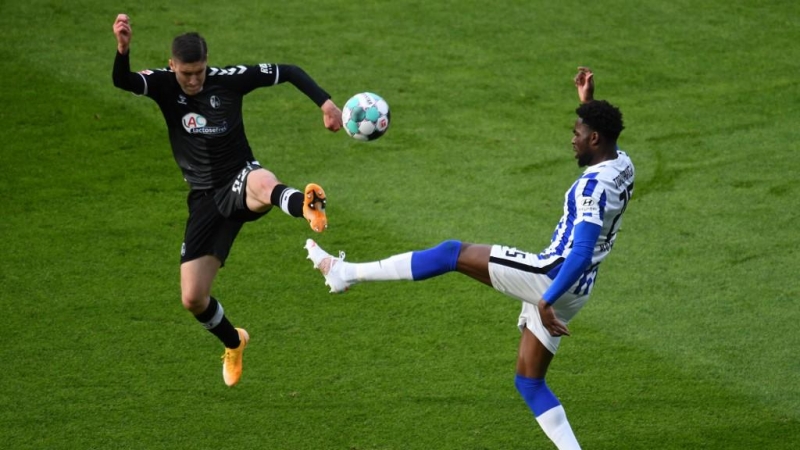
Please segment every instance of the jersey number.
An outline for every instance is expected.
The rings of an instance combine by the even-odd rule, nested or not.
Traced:
[[[618,231],[619,225],[619,221],[622,215],[625,211],[632,195],[634,184],[635,183],[631,183],[627,188],[620,193],[619,199],[623,204],[622,208],[618,214],[612,222],[609,233],[606,239],[606,243],[611,242]]]
[[[249,172],[249,167],[244,169],[238,176],[237,179],[233,182],[232,187],[232,191],[240,195],[242,188],[243,184],[246,177]]]
[[[514,249],[509,249],[511,250],[506,250],[506,256],[510,258],[517,258],[524,259],[526,258],[526,254],[525,252]],[[514,250],[513,252],[511,251]]]

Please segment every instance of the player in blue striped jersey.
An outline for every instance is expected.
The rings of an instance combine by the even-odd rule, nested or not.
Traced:
[[[515,384],[547,436],[561,449],[580,449],[562,406],[546,384],[544,378],[563,335],[569,335],[567,325],[586,302],[595,283],[599,265],[612,249],[633,190],[635,169],[628,155],[618,149],[617,140],[624,127],[620,111],[608,102],[593,99],[593,73],[585,68],[580,68],[575,81],[581,101],[573,131],[572,145],[579,167],[587,167],[565,194],[563,214],[555,229],[549,246],[538,254],[500,245],[481,245],[449,240],[429,249],[396,255],[380,261],[355,264],[331,256],[310,239],[306,242],[309,258],[324,275],[331,292],[343,292],[356,283],[368,281],[407,280],[419,281],[453,271],[461,272],[523,302],[518,324],[522,333],[517,361]]]

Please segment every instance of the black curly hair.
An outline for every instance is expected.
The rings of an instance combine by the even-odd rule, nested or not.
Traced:
[[[604,100],[594,100],[587,103],[581,104],[576,110],[577,115],[582,119],[582,122],[612,142],[616,142],[620,134],[624,128],[622,114],[618,108]]]
[[[207,60],[207,45],[205,39],[199,34],[195,32],[189,32],[175,37],[172,44],[172,57],[183,63],[193,63]]]

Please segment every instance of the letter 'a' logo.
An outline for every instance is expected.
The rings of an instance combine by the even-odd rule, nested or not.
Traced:
[[[184,128],[187,132],[191,133],[195,132],[196,129],[203,128],[207,125],[207,121],[205,117],[201,115],[194,113],[190,113],[183,116],[182,120],[182,124]]]

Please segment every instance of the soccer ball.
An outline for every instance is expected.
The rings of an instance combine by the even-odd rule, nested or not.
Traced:
[[[369,141],[374,140],[382,136],[386,131],[390,123],[390,113],[388,103],[381,97],[373,93],[368,92],[364,92],[355,95],[347,101],[342,111],[342,119],[345,130],[349,136],[362,141]]]

